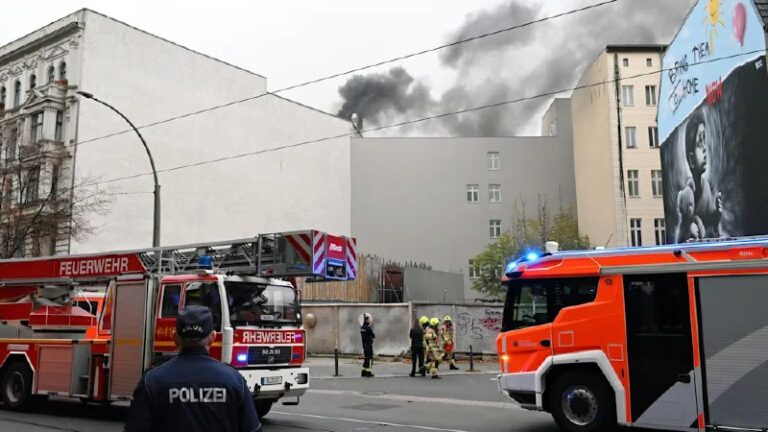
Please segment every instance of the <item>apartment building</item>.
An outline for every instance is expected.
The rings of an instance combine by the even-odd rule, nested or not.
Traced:
[[[574,165],[578,217],[580,233],[588,235],[594,246],[616,247],[663,244],[666,238],[659,136],[656,120],[660,80],[661,59],[666,45],[611,45],[601,52],[584,72],[572,97]]]

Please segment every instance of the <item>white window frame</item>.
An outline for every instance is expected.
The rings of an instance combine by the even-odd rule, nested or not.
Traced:
[[[488,152],[487,155],[487,169],[492,171],[496,171],[500,170],[500,153],[498,152]]]
[[[500,203],[502,200],[501,184],[488,184],[488,198],[490,203]]]
[[[478,203],[479,199],[480,189],[478,184],[467,184],[466,189],[466,197],[468,203]]]
[[[657,106],[657,87],[654,85],[647,85],[649,86],[645,86],[646,98],[646,106],[653,107]]]
[[[630,218],[630,228],[631,246],[638,247],[642,246],[642,220],[639,218]]]
[[[637,128],[634,126],[626,126],[625,129],[625,133],[626,149],[637,149]]]
[[[468,269],[468,275],[470,279],[475,279],[479,277],[479,270],[473,259],[470,259],[468,262],[469,266]]]
[[[634,85],[622,85],[622,102],[624,107],[634,107]]]
[[[497,239],[501,237],[501,220],[496,219],[493,219],[489,220],[489,234],[491,239]]]
[[[655,239],[657,245],[662,245],[666,244],[666,228],[665,219],[661,218],[655,218],[654,221]]]
[[[42,140],[44,119],[44,113],[41,111],[32,114],[30,119],[31,121],[30,137],[32,143],[36,143]]]
[[[663,189],[662,170],[651,170],[651,178],[653,197],[656,198],[663,198]]]
[[[658,127],[656,126],[650,126],[649,128],[648,126],[649,147],[652,148],[659,148]]]
[[[639,170],[627,170],[627,184],[628,196],[632,198],[636,198],[640,196],[639,183]]]

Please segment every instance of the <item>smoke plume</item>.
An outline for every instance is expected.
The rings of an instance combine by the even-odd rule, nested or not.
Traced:
[[[440,52],[440,64],[455,71],[455,81],[441,95],[434,95],[429,86],[401,67],[394,67],[384,74],[380,72],[354,76],[338,89],[344,102],[338,116],[348,119],[356,111],[366,122],[367,128],[445,112],[454,111],[571,87],[577,82],[586,66],[608,45],[670,43],[691,5],[692,0],[656,0],[634,1],[624,0],[613,4],[448,48]],[[487,136],[509,136],[527,132],[538,132],[538,122],[543,111],[551,101],[550,97],[424,122],[406,132],[412,135]],[[540,6],[513,1],[496,8],[468,15],[461,27],[446,37],[447,41],[458,40],[533,20],[544,16]],[[562,10],[579,7],[570,2],[557,9]],[[390,134],[403,134],[402,130],[391,130]]]

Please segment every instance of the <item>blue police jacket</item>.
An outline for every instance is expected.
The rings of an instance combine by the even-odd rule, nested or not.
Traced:
[[[125,428],[125,432],[154,431],[182,431],[186,432],[207,431],[240,432],[259,432],[263,429],[256,413],[250,390],[244,378],[233,368],[210,357],[204,348],[183,349],[177,357],[145,373],[134,392],[129,415]]]

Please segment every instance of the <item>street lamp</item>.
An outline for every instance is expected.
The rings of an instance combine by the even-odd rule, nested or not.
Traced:
[[[154,214],[153,237],[153,247],[158,248],[160,244],[161,221],[160,216],[161,206],[160,185],[154,160],[148,145],[139,131],[131,121],[121,112],[111,105],[97,98],[93,94],[83,91],[76,91],[77,94],[106,106],[122,117],[132,128],[136,133],[141,141],[148,155],[154,178]]]

